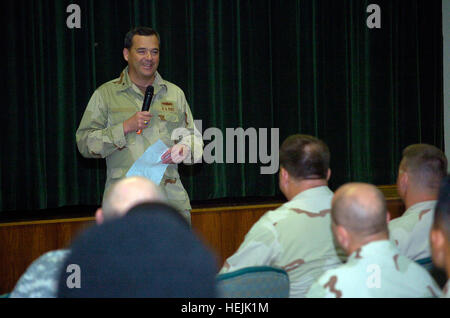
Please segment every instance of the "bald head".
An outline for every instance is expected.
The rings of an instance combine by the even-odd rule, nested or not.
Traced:
[[[332,217],[335,224],[343,227],[354,236],[363,239],[370,236],[380,234],[388,234],[386,215],[387,216],[386,202],[384,196],[375,186],[364,183],[349,183],[340,187],[336,192],[333,198],[332,205]]]
[[[105,220],[106,220],[122,216],[126,213],[133,207],[138,204],[145,202],[166,202],[166,199],[157,186],[151,181],[143,177],[128,177],[120,180],[113,184],[105,193],[102,204],[103,216]]]

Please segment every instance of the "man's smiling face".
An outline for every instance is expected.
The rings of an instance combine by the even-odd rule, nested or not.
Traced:
[[[125,48],[123,52],[124,58],[128,63],[130,76],[133,81],[141,82],[146,82],[145,84],[153,83],[159,63],[159,45],[158,38],[154,35],[148,36],[134,35],[132,39],[132,45],[130,49]]]

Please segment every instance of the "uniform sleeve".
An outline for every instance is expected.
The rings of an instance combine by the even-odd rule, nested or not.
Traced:
[[[96,90],[92,96],[84,113],[76,134],[77,145],[80,152],[85,158],[105,158],[116,150],[125,147],[126,143],[126,140],[123,129],[123,123],[121,122],[113,126],[108,126],[108,113],[107,106],[98,90]]]
[[[57,250],[45,253],[32,263],[18,281],[10,295],[10,298],[52,298],[57,296],[57,288],[59,276],[60,273],[65,260],[70,251],[66,250]]]
[[[176,136],[182,136],[180,143],[185,145],[190,148],[191,154],[190,159],[189,157],[182,163],[189,164],[198,162],[201,160],[203,153],[203,139],[201,134],[198,130],[194,123],[194,119],[189,106],[183,92],[182,95],[182,109],[184,114],[183,127],[178,128],[174,131],[175,137],[171,138],[176,140]]]
[[[337,275],[332,275],[331,272],[326,272],[313,283],[305,297],[310,298],[338,298],[342,297],[342,291],[337,289],[335,285],[337,280]]]
[[[220,273],[225,273],[234,271],[245,267],[256,266],[272,266],[276,260],[280,252],[280,247],[278,242],[276,233],[272,226],[269,223],[258,221],[247,234],[243,242],[235,254],[234,254],[227,259]]]
[[[392,243],[402,252],[402,254],[406,255],[407,251],[407,247],[410,235],[409,234],[409,233],[405,227],[400,221],[403,221],[399,219],[392,221],[388,223],[389,234],[389,238]]]
[[[320,281],[315,281],[311,286],[307,294],[306,295],[307,298],[324,298],[327,296],[327,292],[325,288],[318,282]]]

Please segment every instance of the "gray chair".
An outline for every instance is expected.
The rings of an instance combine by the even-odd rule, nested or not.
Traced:
[[[288,275],[284,269],[267,266],[255,266],[253,267],[248,267],[224,274],[220,274],[216,277],[218,292],[218,296],[221,298],[288,298],[290,285]]]

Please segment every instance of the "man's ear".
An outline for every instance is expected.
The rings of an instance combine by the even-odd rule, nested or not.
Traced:
[[[432,228],[430,232],[430,241],[434,246],[439,247],[443,247],[445,242],[445,238],[444,235],[440,229]]]
[[[346,251],[348,250],[350,243],[350,237],[348,232],[343,226],[339,225],[334,225],[334,234],[337,241],[340,246]]]
[[[279,185],[285,187],[287,184],[289,180],[289,175],[287,171],[284,167],[280,166],[279,173]]]
[[[96,210],[95,217],[97,225],[99,225],[103,224],[104,221],[104,217],[103,212],[101,207]]]
[[[128,63],[129,51],[127,48],[124,48],[123,51],[123,56],[124,58]]]
[[[432,258],[433,262],[437,267],[442,268],[444,267],[445,263],[445,252],[446,238],[444,233],[440,229],[436,228],[432,228],[430,232],[430,242],[432,254]]]
[[[331,174],[331,169],[328,169],[327,173],[327,177],[326,180],[329,181]]]
[[[408,186],[409,176],[407,172],[403,170],[400,170],[399,173],[397,181],[397,190],[400,197],[404,198]]]
[[[386,212],[386,223],[388,224],[389,223],[391,219],[391,215],[388,209]]]
[[[289,177],[289,175],[286,169],[282,167],[280,167],[280,171],[281,179],[284,180],[282,181],[286,183],[288,181]]]

